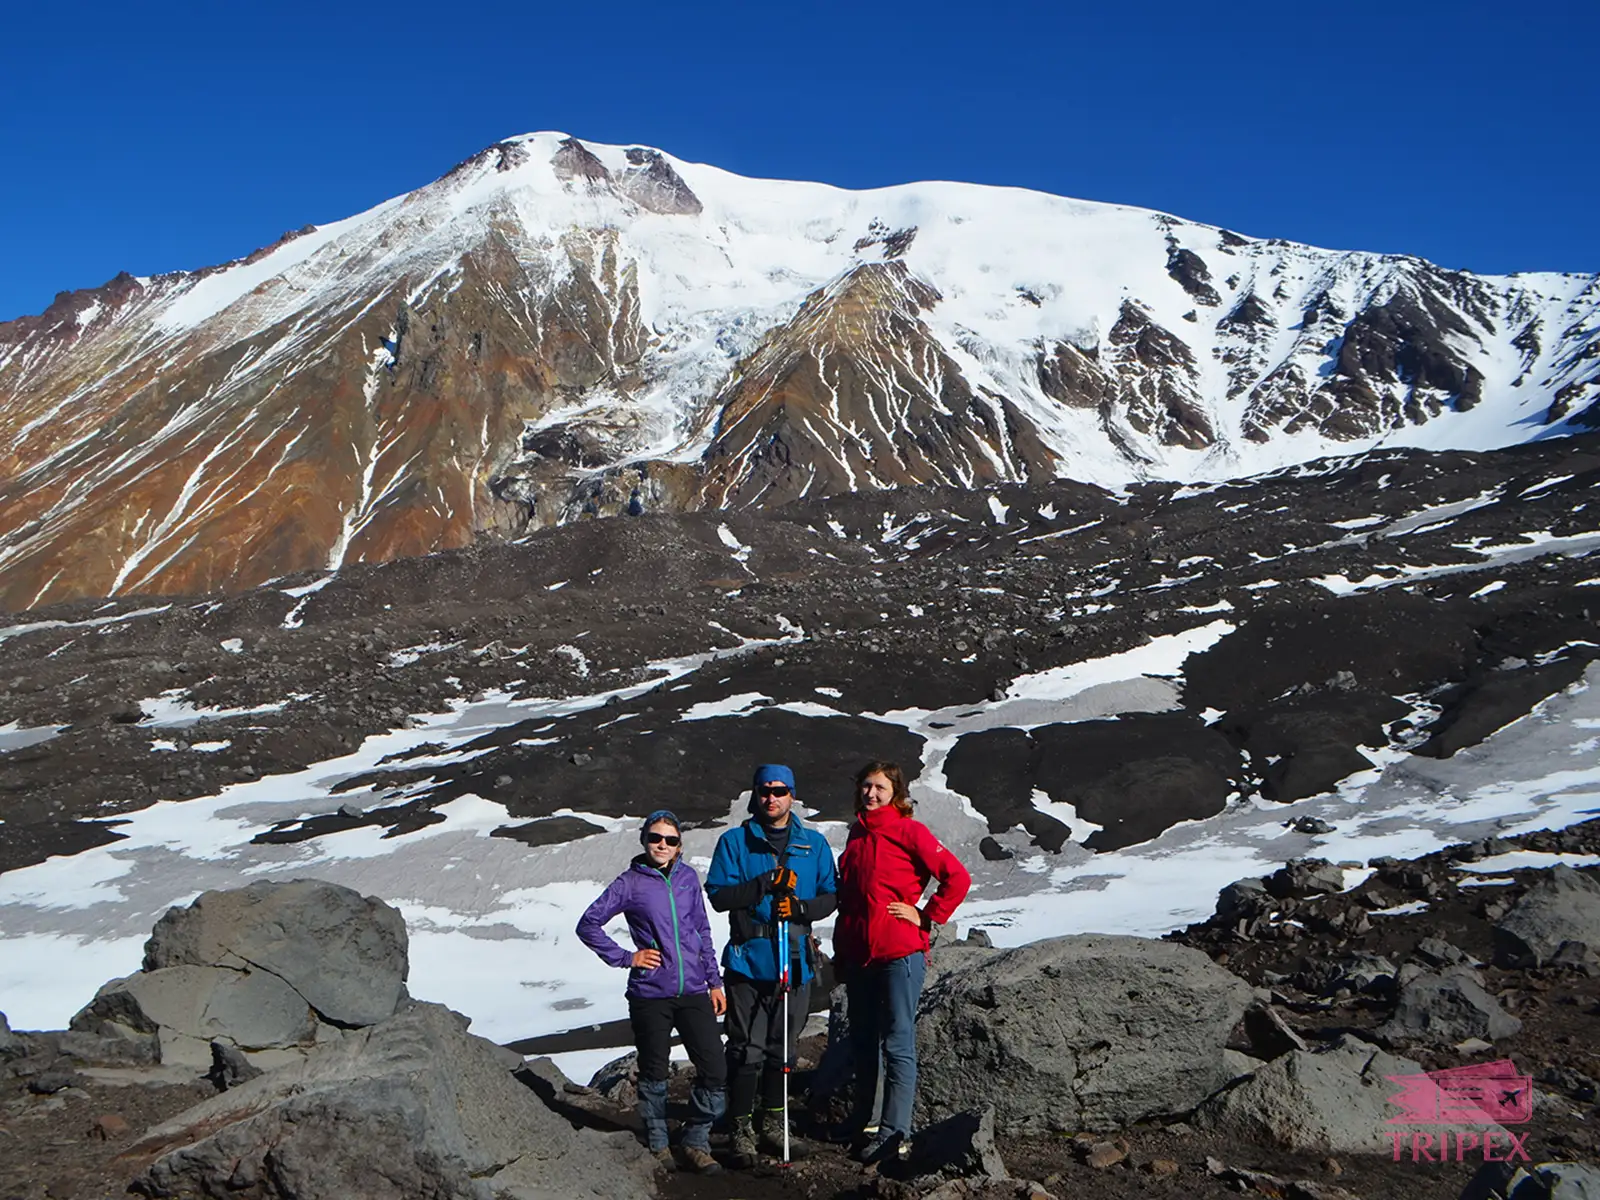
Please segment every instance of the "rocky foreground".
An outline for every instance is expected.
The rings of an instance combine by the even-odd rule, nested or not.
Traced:
[[[1600,820],[1570,828],[1463,845],[1413,861],[1376,860],[1365,869],[1310,859],[1224,889],[1214,918],[1162,940],[1075,934],[999,951],[980,933],[937,947],[919,1018],[921,1135],[903,1160],[864,1170],[827,1145],[797,1164],[706,1178],[659,1174],[635,1137],[627,1059],[602,1070],[588,1086],[470,1034],[468,1017],[408,997],[405,923],[383,902],[312,880],[207,893],[155,925],[140,973],[107,983],[63,1031],[12,1033],[1,1024],[0,1197],[96,1200],[127,1189],[144,1196],[311,1200],[520,1200],[651,1195],[917,1198],[1256,1195],[1331,1200],[1359,1197],[1578,1200],[1598,1194],[1597,1079],[1600,1074],[1600,871],[1589,865],[1600,850]],[[836,1061],[822,1036],[804,1044],[795,1102],[817,1128],[840,1109]],[[1459,1100],[1434,1072],[1509,1060],[1508,1090],[1441,1124],[1435,1114]],[[1408,1075],[1406,1109],[1391,1102]]]

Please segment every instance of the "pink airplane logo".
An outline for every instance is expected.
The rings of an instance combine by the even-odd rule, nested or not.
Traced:
[[[1408,1075],[1391,1075],[1386,1077],[1403,1089],[1389,1099],[1402,1113],[1389,1119],[1388,1124],[1449,1125],[1455,1124],[1474,1125],[1490,1122],[1513,1124],[1529,1121],[1532,1114],[1532,1077],[1519,1072],[1512,1060],[1504,1059],[1493,1062]]]

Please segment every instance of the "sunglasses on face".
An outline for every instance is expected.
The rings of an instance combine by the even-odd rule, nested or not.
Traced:
[[[664,843],[670,847],[678,847],[681,843],[681,837],[677,835],[670,835],[653,832],[647,832],[644,837],[649,844]]]
[[[759,794],[764,797],[769,797],[780,798],[790,795],[790,789],[784,785],[771,785],[769,786],[764,786],[759,790]]]

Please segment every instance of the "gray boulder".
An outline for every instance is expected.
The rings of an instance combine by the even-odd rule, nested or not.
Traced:
[[[1280,899],[1300,899],[1343,891],[1344,870],[1322,858],[1294,859],[1264,880],[1265,889],[1274,897]]]
[[[295,991],[327,1022],[356,1027],[373,1024],[395,1013],[405,994],[408,943],[404,921],[396,910],[375,897],[364,897],[349,888],[313,880],[285,882],[260,881],[241,889],[205,892],[187,908],[171,908],[157,923],[145,948],[144,971],[150,973],[181,966],[251,969],[275,975]]]
[[[1380,1153],[1392,1150],[1391,1134],[1400,1127],[1386,1123],[1397,1112],[1388,1105],[1389,1098],[1401,1090],[1387,1076],[1423,1074],[1420,1065],[1348,1036],[1331,1048],[1317,1052],[1296,1050],[1258,1068],[1252,1075],[1203,1102],[1190,1119],[1195,1126],[1244,1140],[1313,1152]],[[1499,1128],[1487,1121],[1473,1128]]]
[[[908,1173],[918,1176],[1009,1178],[995,1141],[993,1107],[987,1107],[982,1110],[959,1113],[924,1128],[913,1137],[905,1168]]]
[[[1249,920],[1263,913],[1273,906],[1274,898],[1267,890],[1265,882],[1261,877],[1249,877],[1232,882],[1220,890],[1213,918],[1215,923],[1232,926],[1243,920]]]
[[[1494,928],[1495,962],[1502,967],[1533,967],[1556,964],[1580,965],[1600,963],[1600,882],[1566,865],[1559,865],[1532,887]]]
[[[180,1062],[204,1068],[212,1063],[211,1039],[223,1038],[246,1050],[263,1050],[309,1044],[315,1036],[316,1019],[306,1000],[283,979],[267,971],[184,965],[143,972],[104,984],[92,1002],[72,1018],[71,1029],[108,1036],[127,1033],[157,1034],[162,1063]]]
[[[632,1136],[580,1130],[552,1111],[510,1073],[504,1050],[466,1032],[466,1019],[441,1006],[417,1003],[385,1021],[317,1049],[302,1062],[239,1084],[148,1132],[126,1155],[133,1159],[160,1154],[133,1185],[150,1196],[221,1196],[247,1194],[286,1200],[567,1200],[592,1196],[620,1200],[654,1193],[653,1161]]]
[[[1294,977],[1295,981],[1306,990],[1320,996],[1330,995],[1342,988],[1366,994],[1381,995],[1391,992],[1397,984],[1398,970],[1394,963],[1383,956],[1359,952],[1332,959],[1320,959]]]
[[[1425,937],[1419,941],[1414,951],[1414,955],[1429,965],[1442,968],[1457,965],[1471,964],[1473,961],[1467,953],[1448,941],[1435,937]]]
[[[918,1019],[919,1066],[918,1105],[925,1121],[992,1105],[1001,1133],[1117,1129],[1148,1117],[1186,1111],[1230,1078],[1222,1053],[1229,1034],[1253,999],[1250,987],[1193,948],[1133,937],[1078,934],[982,954],[940,976],[924,993]]]
[[[1487,992],[1469,969],[1456,968],[1443,972],[1427,972],[1402,984],[1394,1014],[1377,1032],[1391,1042],[1416,1042],[1436,1045],[1455,1044],[1470,1038],[1481,1038],[1492,1042],[1515,1034],[1521,1030],[1522,1022],[1504,1010],[1495,998]]]
[[[11,1031],[5,1014],[0,1011],[0,1061],[15,1057],[20,1057],[25,1053],[25,1049],[20,1039]]]

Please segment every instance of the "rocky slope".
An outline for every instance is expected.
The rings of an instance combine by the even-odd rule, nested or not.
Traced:
[[[1247,237],[1152,212],[996,188],[930,183],[855,193],[812,184],[748,180],[643,147],[590,146],[559,134],[535,134],[490,146],[433,183],[340,223],[302,229],[235,263],[62,294],[44,314],[0,323],[0,606],[12,610],[92,597],[240,590],[297,571],[395,559],[617,511],[763,507],[847,491],[925,484],[966,487],[1064,477],[1110,485],[1143,479],[1217,479],[1381,444],[1484,449],[1594,425],[1600,393],[1600,280],[1576,275],[1471,276],[1409,258],[1329,251]]]
[[[1600,930],[1599,823],[1461,845],[1416,860],[1378,859],[1368,868],[1309,859],[1224,889],[1214,916],[1167,939],[1063,937],[998,951],[981,934],[935,946],[917,1025],[926,1074],[919,1087],[918,1135],[903,1156],[864,1170],[828,1144],[786,1169],[772,1162],[710,1178],[658,1172],[638,1142],[629,1058],[608,1064],[586,1085],[467,1033],[468,1017],[393,991],[408,969],[405,924],[377,899],[311,880],[208,893],[161,918],[146,945],[143,971],[107,983],[67,1030],[13,1033],[0,1015],[0,1188],[10,1195],[92,1200],[125,1188],[149,1197],[228,1196],[257,1200],[546,1200],[554,1196],[787,1197],[895,1200],[1043,1200],[1086,1193],[1110,1198],[1255,1195],[1317,1200],[1578,1200],[1600,1182],[1594,1163]],[[793,1084],[796,1118],[815,1133],[848,1101],[830,1068],[850,1015],[837,992],[827,1033],[801,1042]],[[1507,1089],[1466,1101],[1439,1083],[1452,1070],[1495,1064]],[[383,1003],[330,1015],[329,981],[358,997],[369,978]],[[691,1079],[674,1070],[672,1116]],[[1454,1104],[1445,1122],[1417,1104]]]

